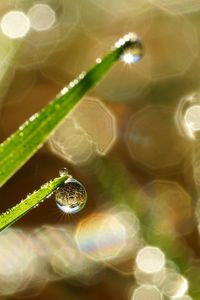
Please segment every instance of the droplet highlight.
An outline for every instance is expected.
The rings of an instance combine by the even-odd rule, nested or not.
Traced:
[[[68,178],[70,179],[67,179],[62,187],[58,188],[55,194],[56,205],[57,205],[59,209],[68,214],[74,214],[82,210],[86,203],[87,199],[87,194],[84,186],[78,181],[73,178]]]

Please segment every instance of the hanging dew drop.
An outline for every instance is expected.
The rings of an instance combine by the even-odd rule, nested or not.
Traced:
[[[64,167],[59,170],[59,174],[62,178],[62,176],[67,176],[68,174],[68,169],[65,167]]]
[[[135,36],[135,38],[132,42],[131,46],[125,50],[124,51],[120,58],[121,60],[127,64],[133,64],[137,63],[143,58],[144,54],[144,48],[140,38],[138,37],[136,38]]]
[[[80,211],[85,206],[87,199],[87,194],[85,189],[83,185],[79,182],[73,178],[68,178],[70,179],[67,179],[62,187],[58,188],[55,194],[56,205],[57,205],[59,209],[68,214],[74,214]]]

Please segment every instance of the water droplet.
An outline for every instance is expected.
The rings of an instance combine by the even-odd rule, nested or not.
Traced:
[[[68,169],[65,167],[64,167],[59,170],[59,174],[62,178],[62,176],[67,176],[68,174]]]
[[[32,122],[34,120],[38,117],[38,113],[36,113],[30,117],[29,120],[30,121]]]
[[[65,87],[61,90],[60,94],[63,95],[65,95],[68,91],[69,89],[66,87]]]
[[[84,70],[79,76],[79,78],[78,76],[79,80],[83,79],[85,77],[86,73]]]
[[[55,196],[56,203],[59,209],[60,209],[64,212],[70,214],[74,214],[80,211],[84,206],[86,202],[87,198],[87,194],[85,189],[83,185],[79,182],[73,178],[70,178],[65,181],[64,185],[57,190]]]
[[[72,80],[69,84],[69,87],[72,88],[75,86],[75,82],[73,81]]]
[[[97,65],[98,64],[102,62],[102,59],[101,58],[97,58],[96,61]]]
[[[124,51],[120,58],[121,58],[122,62],[123,61],[127,64],[132,64],[137,63],[143,58],[144,54],[144,48],[142,43],[140,39],[140,38],[136,37],[138,38],[133,41],[131,46],[125,50]]]

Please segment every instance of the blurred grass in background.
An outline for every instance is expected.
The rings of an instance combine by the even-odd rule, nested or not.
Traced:
[[[54,0],[36,1],[10,0],[0,2],[1,23],[0,42],[0,137],[2,141],[18,128],[22,122],[42,107],[59,92],[61,88],[90,66],[122,35],[130,31],[136,32],[142,39],[145,47],[145,56],[138,65],[117,64],[99,86],[92,91],[70,115],[39,152],[0,190],[1,206],[2,211],[16,203],[41,184],[57,175],[59,168],[66,166],[74,176],[84,184],[88,193],[88,204],[80,214],[70,217],[58,212],[53,199],[31,212],[14,227],[0,234],[0,296],[5,297],[30,297],[34,299],[123,299],[144,300],[171,299],[191,299],[182,296],[188,292],[194,299],[200,299],[199,214],[199,203],[198,199],[200,154],[198,134],[191,136],[185,128],[185,111],[193,104],[198,105],[199,94],[193,94],[199,89],[200,65],[199,59],[200,25],[200,4],[198,0],[181,0],[167,1],[155,0],[97,1],[93,0],[75,1]],[[23,11],[27,22],[24,26],[7,26],[12,34],[23,28],[25,37],[14,39],[5,30],[5,15],[12,10]]]

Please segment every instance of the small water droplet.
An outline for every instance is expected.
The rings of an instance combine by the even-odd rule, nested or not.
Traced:
[[[87,72],[83,72],[79,75],[78,79],[79,77],[79,80],[83,79],[85,77],[86,73]]]
[[[69,87],[72,88],[75,86],[74,80],[73,82],[72,80],[69,84]]]
[[[66,176],[70,173],[68,173],[68,169],[65,167],[64,167],[59,170],[59,174],[62,178],[62,176]]]
[[[50,198],[51,197],[53,193],[51,193],[45,197],[47,198],[46,199]],[[44,201],[44,200],[43,199],[43,201]]]
[[[38,113],[36,113],[30,117],[29,120],[31,122],[35,120],[38,116]]]
[[[74,214],[78,212],[84,207],[87,200],[87,194],[85,189],[83,185],[78,181],[73,178],[68,178],[70,179],[67,179],[62,187],[58,188],[55,194],[55,197],[56,203],[59,209],[60,209],[64,212],[70,214]]]
[[[77,85],[79,81],[80,80],[76,79],[73,81],[74,85]]]
[[[69,89],[66,87],[65,87],[61,90],[60,94],[63,95],[65,95],[68,91]]]
[[[102,62],[102,59],[101,58],[97,58],[96,61],[97,65],[98,64]]]
[[[133,41],[131,46],[125,50],[124,51],[120,58],[121,58],[122,62],[123,61],[127,64],[132,64],[137,63],[143,58],[144,54],[144,48],[142,43],[139,37]]]

